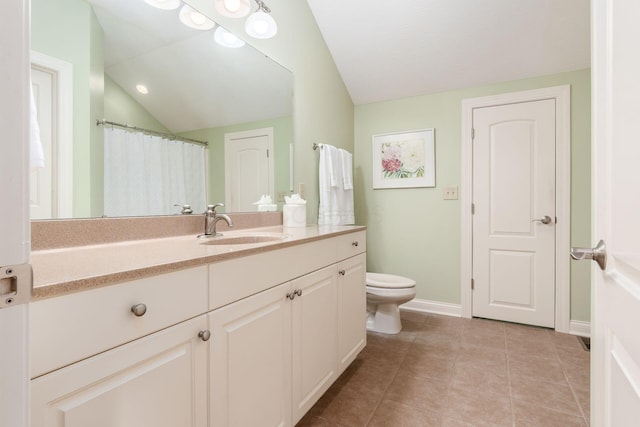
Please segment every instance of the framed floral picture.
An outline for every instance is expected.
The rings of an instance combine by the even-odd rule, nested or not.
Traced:
[[[376,135],[372,136],[373,150],[373,189],[400,188],[425,187],[435,187],[435,167],[434,128],[397,133]]]

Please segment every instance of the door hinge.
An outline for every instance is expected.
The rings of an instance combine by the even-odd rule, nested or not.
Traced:
[[[471,289],[474,290],[475,285],[474,280],[475,279],[471,278]]]
[[[473,140],[475,137],[475,129],[473,128],[471,128],[471,139]]]
[[[475,213],[475,205],[473,202],[471,205],[471,212],[473,216]]]
[[[269,158],[269,149],[266,150],[267,158]]]
[[[33,286],[32,273],[32,269],[30,264],[22,264],[13,266],[4,266],[0,267],[0,309],[9,307],[29,302],[31,298]]]

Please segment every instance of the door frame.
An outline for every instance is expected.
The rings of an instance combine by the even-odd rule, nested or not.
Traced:
[[[230,170],[230,162],[228,146],[233,143],[234,140],[252,138],[263,136],[267,136],[268,140],[268,155],[269,181],[269,194],[275,198],[275,190],[274,151],[274,131],[273,127],[268,127],[244,131],[224,133],[224,137],[225,151],[224,149],[225,163],[225,206],[227,206],[227,212],[231,205],[230,192],[231,194],[230,186],[231,184],[228,178],[228,174]]]
[[[471,283],[473,268],[472,246],[473,238],[473,217],[471,212],[473,180],[473,159],[472,136],[473,110],[478,108],[541,100],[554,99],[556,103],[556,200],[555,273],[555,330],[566,333],[570,331],[570,260],[567,254],[570,246],[571,135],[570,98],[570,85],[550,87],[467,99],[462,100],[461,199],[461,305],[462,317],[472,318],[472,294]]]
[[[73,64],[36,51],[31,50],[31,64],[46,71],[54,76],[56,95],[56,100],[54,116],[55,136],[55,145],[56,153],[53,157],[56,161],[54,178],[57,197],[54,201],[56,205],[56,218],[72,218],[73,214],[73,104]]]

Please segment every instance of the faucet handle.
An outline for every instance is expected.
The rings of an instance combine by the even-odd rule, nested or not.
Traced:
[[[220,203],[216,203],[212,205],[211,204],[207,206],[207,213],[211,213],[216,214],[216,208],[219,207],[224,207],[224,204]]]

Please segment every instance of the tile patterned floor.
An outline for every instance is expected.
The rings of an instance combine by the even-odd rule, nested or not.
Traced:
[[[568,427],[589,425],[589,352],[585,351],[575,336],[562,334],[546,329],[480,319],[466,319],[402,311],[403,331],[397,335],[369,333],[367,346],[353,363],[299,423],[298,427],[321,426],[353,427],[376,426],[437,426],[450,427],[495,426]]]

